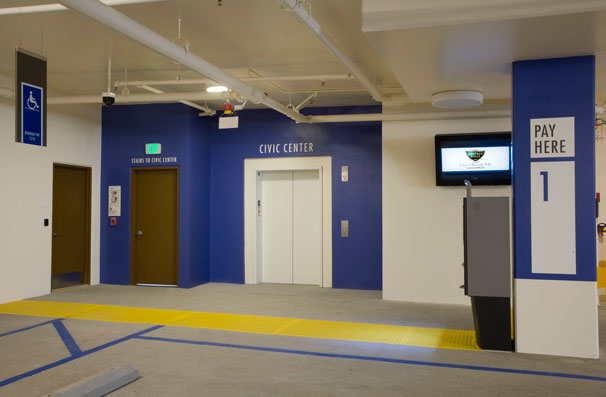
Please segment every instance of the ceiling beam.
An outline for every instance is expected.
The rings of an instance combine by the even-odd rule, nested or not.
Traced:
[[[348,69],[356,78],[360,83],[371,95],[375,100],[379,102],[383,100],[383,95],[375,85],[362,71],[358,66],[342,53],[332,41],[323,32],[321,27],[299,0],[282,0],[282,3],[286,9],[293,13],[297,19],[307,27],[322,43],[344,67]]]
[[[511,117],[511,110],[505,110],[485,111],[480,110],[476,111],[456,111],[416,113],[378,113],[356,114],[326,115],[318,115],[312,116],[310,122],[313,123],[360,122],[375,121],[407,121],[430,120],[463,119],[505,118]]]

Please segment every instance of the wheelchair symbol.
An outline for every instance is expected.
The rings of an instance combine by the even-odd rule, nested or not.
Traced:
[[[32,91],[29,91],[29,97],[26,103],[27,108],[31,110],[35,110],[39,109],[39,106],[36,101],[33,95]]]

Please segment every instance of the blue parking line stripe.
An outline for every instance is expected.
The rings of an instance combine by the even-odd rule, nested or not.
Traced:
[[[27,377],[32,376],[39,373],[44,371],[74,360],[77,356],[72,356],[59,360],[49,364],[27,372],[2,381],[0,381],[0,387],[2,387]]]
[[[49,320],[44,322],[33,325],[19,329],[7,332],[0,334],[0,337],[7,336],[13,334],[19,333],[25,331],[46,325],[47,325],[57,320],[55,319],[51,320]]]
[[[71,355],[74,356],[81,354],[82,352],[76,341],[73,338],[63,323],[62,319],[58,319],[52,323],[63,342]]]
[[[141,335],[133,338],[137,339],[178,343],[219,347],[281,353],[333,358],[361,360],[423,366],[448,368],[469,370],[529,375],[564,378],[595,381],[606,382],[606,377],[564,373],[516,369],[493,367],[487,367],[470,365],[411,360],[379,357],[350,355],[307,351],[275,348],[221,343],[158,337],[145,336]]]
[[[0,381],[0,387],[2,387],[28,377],[38,374],[47,370],[72,361],[78,358],[83,357],[118,344],[135,338],[163,327],[162,325],[157,325],[115,340],[99,346],[80,353],[54,362],[27,372],[21,374],[4,380]]]

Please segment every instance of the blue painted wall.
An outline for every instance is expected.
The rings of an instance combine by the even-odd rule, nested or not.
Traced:
[[[131,158],[177,156],[177,163],[159,164],[155,166],[179,166],[180,187],[179,200],[180,211],[179,224],[179,286],[187,288],[208,281],[210,268],[210,189],[210,145],[209,120],[197,117],[197,113],[187,106],[179,104],[164,104],[160,105],[135,105],[104,108],[102,118],[101,213],[100,253],[101,283],[130,284],[130,195],[131,167],[149,167],[153,164],[131,164]],[[107,190],[110,185],[122,185],[122,212],[117,226],[110,226],[108,215],[108,195]],[[162,154],[158,156],[145,156],[145,143],[162,143]]]
[[[245,158],[270,157],[279,155],[260,155],[259,144],[301,142],[314,142],[314,153],[280,154],[295,156],[305,155],[332,156],[333,200],[333,288],[382,289],[382,244],[381,123],[298,124],[272,110],[252,110],[240,112],[240,129],[218,130],[218,118],[198,118],[196,112],[181,104],[157,105],[117,106],[103,109],[101,200],[101,283],[128,284],[130,280],[130,235],[129,231],[130,171],[132,157],[144,157],[144,143],[162,142],[162,156],[177,156],[180,169],[180,216],[179,283],[180,287],[191,287],[208,281],[238,283],[244,283],[244,187],[243,170]],[[118,226],[110,227],[107,215],[107,189],[109,185],[122,185],[122,214]],[[316,114],[330,114],[380,112],[380,107],[311,109]],[[341,238],[339,227],[341,218],[350,221],[350,238]],[[341,165],[349,165],[349,183],[340,182]]]
[[[191,114],[189,153],[191,175],[187,182],[190,187],[190,196],[189,214],[184,214],[189,220],[189,229],[188,236],[190,240],[189,261],[189,285],[183,279],[183,286],[195,286],[210,281],[210,240],[211,232],[210,225],[211,157],[210,153],[211,145],[211,136],[209,132],[210,118],[200,118],[194,109]]]
[[[514,177],[513,181],[514,213],[514,278],[592,281],[596,281],[595,176],[595,142],[594,137],[595,107],[595,60],[593,56],[576,57],[513,62],[513,129]],[[536,118],[570,117],[575,116],[575,158],[549,159],[549,161],[574,160],[575,172],[576,259],[577,268],[576,274],[548,274],[532,273],[531,255],[531,219],[530,176],[531,162],[545,160],[530,157],[530,120]]]
[[[333,288],[382,289],[382,238],[381,123],[298,124],[273,110],[252,110],[239,112],[240,124],[239,129],[217,130],[217,118],[212,119],[211,168],[212,178],[211,201],[211,281],[238,283],[244,283],[244,159],[249,158],[314,155],[319,156],[332,155],[333,267]],[[314,142],[314,153],[259,154],[259,145],[292,142]],[[380,112],[380,108],[375,107],[351,108],[309,109],[316,114],[333,114]],[[340,219],[349,219],[350,238],[340,238]],[[340,182],[341,165],[349,165],[349,182]]]

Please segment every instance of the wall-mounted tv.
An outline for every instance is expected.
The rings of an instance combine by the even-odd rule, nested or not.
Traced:
[[[505,132],[497,133],[440,134],[435,136],[436,186],[451,186],[462,185],[465,179],[470,180],[473,185],[511,185],[512,156],[511,133]]]

